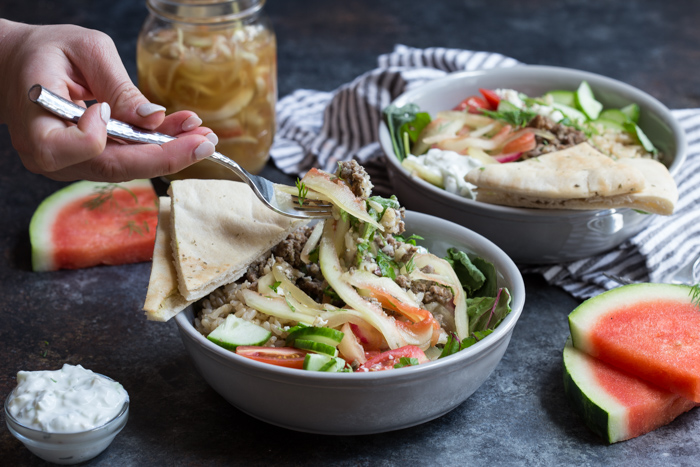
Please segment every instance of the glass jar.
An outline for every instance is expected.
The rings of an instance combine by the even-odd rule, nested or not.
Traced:
[[[219,138],[217,151],[234,160],[251,173],[259,173],[268,160],[275,129],[275,108],[277,96],[276,41],[272,28],[263,11],[265,0],[146,0],[150,12],[139,35],[137,46],[138,87],[149,100],[166,107],[168,113],[183,110],[193,110],[203,121],[203,125],[212,129]],[[168,178],[237,178],[233,173],[211,161],[203,160]]]

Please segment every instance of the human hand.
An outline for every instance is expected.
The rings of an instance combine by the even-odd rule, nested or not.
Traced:
[[[210,129],[199,126],[202,122],[193,111],[180,111],[165,117],[165,108],[149,102],[131,82],[111,39],[103,33],[70,25],[46,26],[32,26],[0,19],[0,67],[3,71],[3,86],[0,90],[0,123],[7,124],[14,146],[27,169],[56,180],[68,181],[80,179],[115,182],[141,178],[150,178],[174,173],[213,153],[217,138]],[[50,114],[29,100],[27,93],[33,84],[40,84],[57,94],[82,106],[85,101],[96,100],[98,104],[90,106],[76,126]],[[110,116],[136,126],[178,137],[162,146],[150,144],[123,144],[107,139],[106,124]]]

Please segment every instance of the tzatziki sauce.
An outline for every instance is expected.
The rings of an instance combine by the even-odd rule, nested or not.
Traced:
[[[443,182],[443,186],[446,191],[467,198],[473,199],[475,196],[474,191],[477,187],[465,181],[464,177],[470,170],[484,165],[478,159],[452,151],[443,150],[435,148],[430,148],[426,154],[418,156],[409,155],[407,158],[422,166],[428,171],[432,172],[437,177],[441,177]]]
[[[20,423],[28,428],[51,433],[74,433],[86,431],[103,425],[119,414],[128,398],[126,390],[118,383],[77,365],[65,364],[60,370],[50,371],[19,371],[17,375],[17,386],[13,391],[7,404],[8,411]]]

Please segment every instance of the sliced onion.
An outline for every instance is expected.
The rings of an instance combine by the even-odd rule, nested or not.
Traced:
[[[321,237],[323,230],[324,221],[319,221],[314,227],[312,232],[306,242],[300,254],[300,258],[305,264],[309,264],[310,260],[309,255],[317,246]]]
[[[516,161],[521,158],[522,152],[518,152],[516,153],[504,154],[493,156],[492,157],[500,163],[507,163]]]

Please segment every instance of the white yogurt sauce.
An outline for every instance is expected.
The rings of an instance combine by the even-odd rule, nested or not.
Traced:
[[[473,199],[475,195],[473,191],[477,188],[464,180],[464,176],[473,169],[484,165],[478,160],[469,156],[459,154],[453,151],[446,151],[435,148],[431,148],[426,154],[418,156],[409,155],[407,158],[422,166],[436,176],[442,178],[445,190],[451,193],[464,197]]]
[[[121,410],[129,396],[121,384],[103,377],[78,365],[64,364],[61,370],[49,371],[19,371],[17,375],[18,386],[14,389],[8,404],[9,413],[19,422],[25,426],[46,432],[57,433],[72,433],[84,431],[103,425],[115,417]]]

